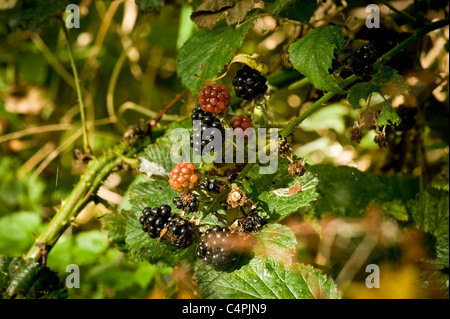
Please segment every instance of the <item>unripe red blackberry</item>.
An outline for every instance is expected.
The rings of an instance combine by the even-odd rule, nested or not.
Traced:
[[[251,119],[249,117],[241,116],[236,116],[229,121],[230,126],[235,129],[236,128],[240,128],[244,131],[248,128],[252,127]]]
[[[215,267],[226,267],[237,258],[236,245],[237,238],[228,228],[224,228],[217,226],[215,226],[207,230],[200,240],[196,253],[197,257],[203,260],[205,264],[214,266]]]
[[[217,114],[221,114],[227,111],[231,101],[230,92],[226,86],[218,84],[208,84],[203,86],[202,90],[199,94],[199,102],[203,111]]]
[[[163,204],[159,207],[149,208],[151,207],[146,207],[142,210],[142,214],[139,219],[139,221],[142,226],[143,231],[148,233],[151,238],[156,238],[160,237],[161,232],[169,223],[172,218],[171,207]]]
[[[244,99],[245,100],[250,100],[257,96],[266,92],[268,88],[266,84],[267,79],[258,71],[253,69],[246,65],[242,69],[238,71],[235,77],[232,82],[236,93],[236,96]]]
[[[181,192],[187,192],[192,190],[195,186],[198,181],[199,177],[199,173],[197,172],[193,163],[179,162],[172,170],[169,174],[169,183],[172,188],[176,191]]]
[[[175,217],[169,222],[169,226],[166,235],[169,240],[170,240],[171,244],[179,248],[184,248],[190,245],[193,241],[193,235],[195,230],[195,226],[189,221],[181,217]]]

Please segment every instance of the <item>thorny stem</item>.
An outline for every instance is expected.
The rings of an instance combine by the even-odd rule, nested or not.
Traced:
[[[85,107],[81,87],[79,78],[72,49],[69,38],[68,32],[64,22],[61,18],[58,20],[61,26],[67,45],[69,57],[71,64],[77,93],[80,112],[82,129],[83,131],[83,142],[84,152],[87,154],[91,154],[91,150],[89,146],[88,136],[87,129],[85,114]]]

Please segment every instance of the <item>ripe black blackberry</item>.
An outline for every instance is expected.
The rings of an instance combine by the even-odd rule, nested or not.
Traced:
[[[333,58],[331,68],[328,69],[328,71],[331,75],[334,71],[336,71],[343,65],[337,60],[338,56],[335,52],[334,56],[334,60]]]
[[[219,193],[220,191],[220,184],[217,180],[213,179],[207,179],[203,181],[203,185],[206,190],[206,191],[215,193]]]
[[[177,209],[181,209],[187,213],[193,212],[197,211],[199,206],[199,202],[197,198],[194,194],[190,193],[185,193],[187,194],[183,194],[179,197],[177,197],[173,198],[173,202],[175,206]]]
[[[371,74],[373,71],[373,66],[379,55],[378,53],[372,45],[373,44],[363,44],[360,48],[356,49],[353,53],[351,64],[352,69],[354,74],[358,76],[362,76],[366,74]]]
[[[189,246],[193,242],[193,238],[195,227],[192,223],[187,220],[179,216],[174,218],[169,222],[169,226],[166,234],[169,239],[171,244],[179,248],[184,248]]]
[[[236,96],[244,99],[245,100],[250,100],[258,95],[266,92],[268,88],[266,84],[267,79],[258,71],[253,69],[246,65],[242,69],[238,71],[235,77],[232,81],[235,90]]]
[[[196,253],[197,257],[203,260],[206,265],[210,265],[221,268],[227,266],[237,258],[236,247],[236,242],[237,238],[228,228],[224,228],[217,226],[215,226],[207,230],[200,240]]]
[[[267,222],[265,219],[260,216],[255,212],[251,213],[241,220],[240,225],[245,233],[254,233],[259,232],[262,228]]]
[[[191,146],[194,150],[197,155],[202,155],[203,148],[209,143],[214,140],[214,134],[208,135],[203,141],[202,138],[203,134],[207,128],[214,128],[218,129],[223,139],[224,128],[221,124],[219,119],[215,117],[210,113],[203,111],[199,104],[195,109],[193,109],[191,117],[194,128],[193,130],[193,134],[191,134]],[[196,120],[200,120],[200,127],[196,126]]]
[[[140,224],[141,223],[143,231],[148,233],[151,238],[157,238],[160,236],[161,232],[169,223],[172,218],[172,214],[170,206],[164,204],[159,207],[149,208],[151,207],[146,207],[142,210],[142,214],[139,219]]]

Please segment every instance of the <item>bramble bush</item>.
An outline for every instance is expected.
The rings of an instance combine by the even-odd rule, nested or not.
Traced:
[[[448,56],[448,3],[444,1],[376,2],[377,11],[366,12],[367,1],[266,0],[212,0],[34,1],[7,1],[0,6],[0,179],[0,291],[3,298],[244,298],[267,299],[377,298],[448,298],[449,237]],[[79,268],[79,288],[67,286],[70,264]],[[370,289],[367,276],[373,275],[379,286]],[[77,4],[78,11],[65,12],[69,3]],[[379,274],[366,270],[375,264]],[[79,28],[69,23],[76,21],[79,13]]]

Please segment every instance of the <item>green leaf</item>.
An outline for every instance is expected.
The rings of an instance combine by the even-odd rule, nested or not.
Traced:
[[[202,29],[192,35],[184,44],[181,48],[177,57],[178,67],[178,74],[181,78],[182,82],[191,92],[194,96],[201,89],[203,82],[198,76],[203,79],[207,79],[215,77],[232,58],[238,48],[242,45],[244,37],[252,23],[251,21],[247,21],[238,28],[228,26],[224,23],[219,23],[217,27],[212,30]]]
[[[279,224],[269,224],[262,229],[256,236],[257,240],[257,244],[254,248],[255,254],[265,256],[269,256],[278,259],[282,261],[290,261],[294,256],[296,251],[297,241],[294,233],[287,227],[283,225]]]
[[[235,271],[231,272],[217,271],[213,267],[205,266],[203,262],[199,262],[196,274],[198,289],[202,297],[216,299],[309,299],[321,299],[340,298],[340,295],[333,281],[325,276],[314,270],[312,266],[300,264],[287,265],[275,259],[271,258],[255,257],[248,264]]]
[[[331,91],[339,93],[346,93],[338,85],[331,75],[327,71],[331,67],[331,63],[334,58],[334,53],[339,51],[342,47],[344,43],[344,36],[340,28],[333,26],[323,26],[315,29],[310,33],[290,46],[289,50],[290,54],[290,60],[295,68],[301,73],[306,76],[317,89],[327,91]]]
[[[256,165],[248,175],[252,178],[243,182],[243,189],[250,198],[256,203],[258,203],[257,210],[261,216],[271,221],[278,221],[297,211],[301,207],[307,206],[317,198],[316,186],[318,182],[316,176],[308,172],[300,177],[292,177],[288,172],[289,161],[280,157],[278,164],[278,171],[274,174],[259,174],[259,169]]]
[[[151,144],[146,148],[139,154],[140,166],[140,170],[150,176],[154,174],[156,175],[165,176],[172,170],[176,163],[172,162],[170,154],[170,147],[167,145],[159,145]]]
[[[135,0],[135,2],[141,11],[145,13],[159,13],[164,5],[164,0]]]
[[[44,230],[45,226],[42,222],[41,218],[39,214],[27,212],[19,212],[0,218],[0,255],[20,255],[26,252],[33,243],[36,235],[40,234]]]
[[[384,105],[383,109],[378,119],[378,125],[380,126],[391,125],[389,124],[399,125],[402,121],[400,117],[397,113],[392,107],[390,103],[386,101]]]
[[[291,20],[295,20],[305,22],[309,21],[315,10],[317,6],[317,0],[276,0],[268,9],[268,11],[275,15],[287,18]]]
[[[32,299],[45,298],[67,298],[67,292],[62,283],[54,272],[31,259],[25,261],[19,257],[0,257],[0,294],[3,299],[16,298],[28,298]]]
[[[430,240],[430,242],[436,258],[434,262],[436,267],[440,269],[449,267],[449,192],[447,191],[435,189],[431,189],[425,193],[417,195],[415,199],[408,201],[407,206],[417,227],[430,236],[434,240]]]
[[[387,202],[396,200],[400,200],[404,203],[408,200],[412,199],[419,192],[419,184],[417,179],[400,176],[389,176],[378,175],[367,172],[362,172],[355,168],[344,166],[336,167],[329,165],[314,165],[307,168],[312,174],[316,174],[319,181],[317,189],[320,196],[314,204],[313,211],[322,219],[324,215],[331,214],[342,217],[359,217],[363,216],[368,205],[372,203],[383,205]],[[389,206],[396,211],[387,211],[387,215],[404,219],[404,214],[398,212],[400,201],[395,204],[397,205]],[[390,208],[385,205],[385,209]]]
[[[390,96],[402,93],[410,89],[404,81],[402,76],[398,74],[398,72],[394,69],[386,66],[381,68],[377,74],[375,74],[371,81],[368,82],[358,83],[351,87],[348,94],[347,99],[354,109],[361,108],[360,100],[362,99],[366,101],[370,95],[376,92],[382,95],[390,95]]]

